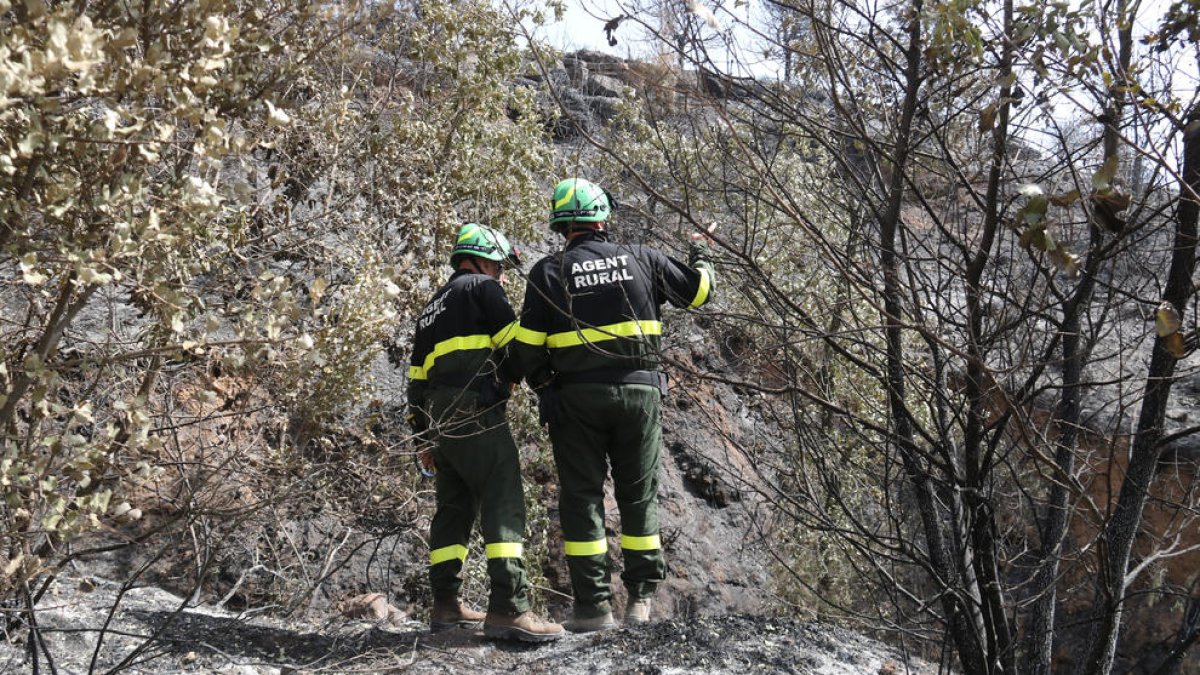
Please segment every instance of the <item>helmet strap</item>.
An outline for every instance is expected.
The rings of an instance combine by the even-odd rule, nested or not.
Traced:
[[[565,233],[568,240],[575,238],[581,235],[595,233],[606,233],[605,222],[601,221],[598,222],[588,222],[584,223],[574,222],[570,223]]]
[[[466,259],[469,264],[472,271],[478,274],[483,274],[489,276],[498,281],[503,273],[503,264],[498,262],[496,264],[496,271],[494,274],[487,271],[482,265],[479,258],[474,256],[468,256]]]

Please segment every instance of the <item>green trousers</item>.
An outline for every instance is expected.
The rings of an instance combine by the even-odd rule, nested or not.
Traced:
[[[624,563],[622,578],[631,599],[651,596],[665,576],[666,565],[662,554],[657,511],[657,497],[661,456],[661,394],[656,387],[633,384],[570,384],[558,389],[555,414],[549,428],[561,486],[560,513],[566,555],[575,599],[575,616],[585,619],[611,611],[610,566],[604,523],[603,487],[610,465],[621,519],[621,546]]]
[[[475,394],[451,389],[433,389],[427,397],[437,442],[433,453],[436,469],[436,510],[430,528],[430,582],[434,599],[451,600],[458,597],[462,583],[462,570],[472,529],[478,515],[486,549],[490,582],[489,613],[518,614],[529,610],[529,585],[523,562],[523,546],[526,518],[518,452],[507,423],[503,403],[480,411]]]

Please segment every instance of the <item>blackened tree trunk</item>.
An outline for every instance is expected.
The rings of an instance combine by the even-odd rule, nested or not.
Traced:
[[[1177,358],[1168,350],[1165,338],[1159,336],[1155,341],[1145,388],[1144,398],[1132,444],[1129,467],[1121,487],[1116,508],[1104,531],[1100,542],[1103,557],[1095,600],[1097,622],[1090,641],[1086,660],[1081,663],[1080,672],[1090,675],[1107,675],[1111,670],[1119,636],[1126,591],[1130,580],[1127,575],[1133,544],[1139,529],[1150,486],[1162,451],[1163,421],[1172,386]],[[1195,267],[1200,181],[1200,106],[1189,113],[1184,138],[1184,162],[1172,257],[1163,297],[1182,317],[1193,294],[1192,275]]]
[[[958,528],[957,518],[944,518],[931,470],[916,446],[914,428],[906,399],[907,362],[903,345],[903,296],[897,240],[903,202],[904,174],[911,148],[913,122],[921,96],[923,43],[922,0],[915,0],[909,20],[904,73],[905,89],[900,123],[891,160],[893,169],[888,187],[888,200],[880,219],[880,258],[883,283],[886,359],[885,383],[895,446],[916,495],[931,569],[944,576],[937,582],[948,591],[941,594],[948,630],[965,672],[984,673],[987,669],[982,636],[984,631],[977,582],[964,589],[964,580],[974,572],[965,566],[962,556],[954,555],[947,535],[957,538],[957,532],[947,533],[946,528]]]

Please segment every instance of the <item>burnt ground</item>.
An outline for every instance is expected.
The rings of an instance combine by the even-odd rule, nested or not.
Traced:
[[[934,666],[907,659],[897,650],[844,629],[824,624],[748,615],[707,616],[685,620],[661,620],[644,626],[588,635],[571,635],[543,646],[487,641],[479,630],[457,629],[430,635],[423,624],[395,615],[378,622],[333,618],[325,622],[291,622],[263,615],[247,616],[205,607],[183,608],[183,600],[157,588],[130,589],[117,604],[119,585],[97,580],[66,579],[58,585],[58,592],[43,599],[39,620],[53,671],[43,654],[37,661],[40,672],[76,673],[121,671],[136,673],[189,672],[223,672],[248,674],[413,672],[530,673],[803,673],[887,675],[936,672]],[[28,631],[18,629],[0,649],[0,672],[33,672],[34,665],[27,652]]]

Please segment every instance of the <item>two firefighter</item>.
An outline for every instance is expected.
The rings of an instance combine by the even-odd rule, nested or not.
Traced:
[[[517,452],[503,411],[511,385],[525,378],[538,397],[540,420],[548,426],[560,482],[560,515],[574,598],[573,614],[564,627],[576,633],[614,628],[608,545],[604,527],[603,486],[610,467],[621,521],[622,578],[629,598],[624,619],[627,624],[644,623],[650,619],[651,598],[666,576],[656,507],[661,455],[661,401],[667,387],[660,360],[661,305],[696,308],[710,300],[714,278],[705,236],[694,236],[687,265],[648,247],[610,242],[607,223],[617,204],[608,192],[588,181],[572,177],[557,184],[551,203],[550,227],[565,238],[564,250],[541,259],[530,272],[519,321],[503,293],[504,265],[519,265],[516,252],[502,233],[477,224],[464,225],[450,256],[456,272],[427,305],[418,320],[409,375],[409,418],[415,432],[434,442],[437,508],[430,531],[430,578],[434,599],[432,628],[483,623],[486,637],[540,642],[559,638],[563,628],[529,614],[528,585],[521,557],[525,518]],[[492,589],[486,616],[463,606],[458,596],[469,535],[479,513]]]

